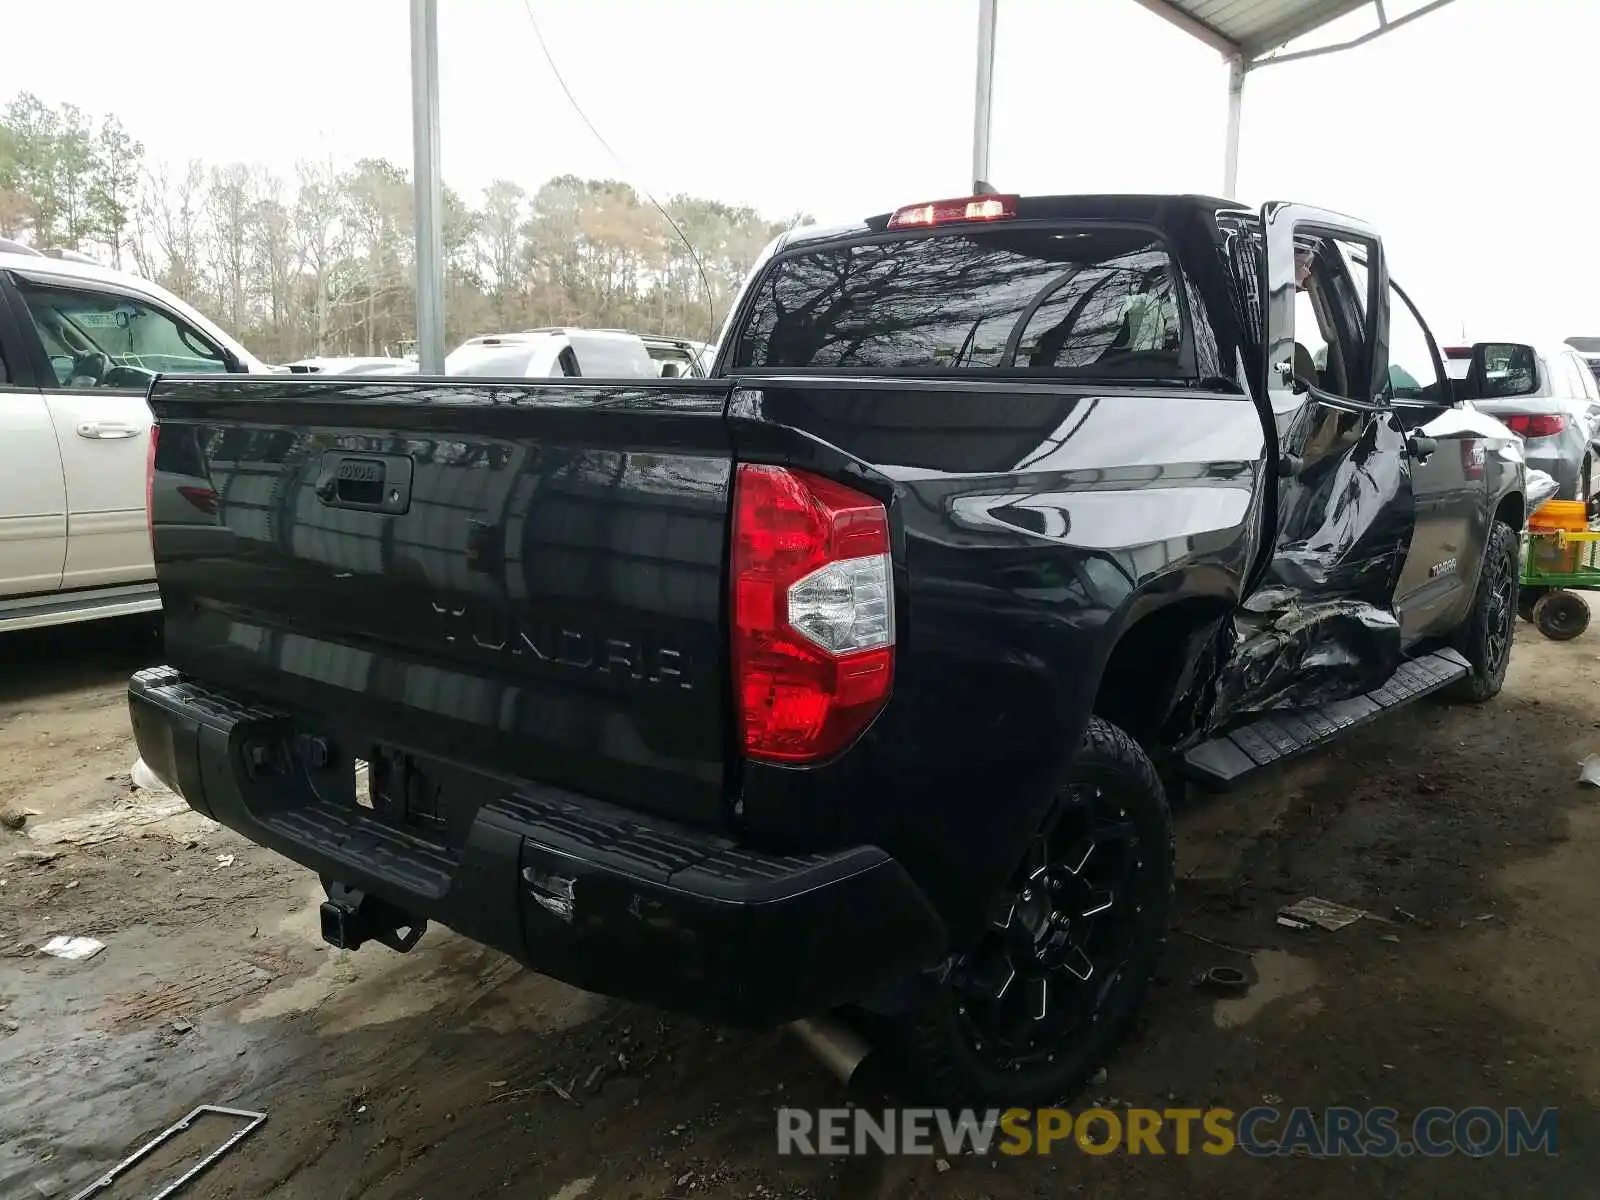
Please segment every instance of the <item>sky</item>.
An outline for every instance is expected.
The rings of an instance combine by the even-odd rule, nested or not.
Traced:
[[[826,224],[969,191],[977,0],[583,0],[440,0],[441,151],[446,181],[471,198],[500,176],[532,188],[555,174],[620,177],[660,198],[682,191],[755,206],[779,220],[803,209]],[[1594,143],[1600,7],[1594,0],[1459,0],[1360,48],[1252,72],[1245,91],[1237,200],[1292,199],[1356,215],[1380,228],[1392,267],[1441,342],[1600,335],[1600,241],[1592,232],[1600,184]],[[19,91],[120,118],[153,159],[257,162],[290,177],[299,158],[347,163],[365,155],[411,163],[409,4],[404,0],[275,0],[271,6],[198,0],[140,0],[134,21],[124,0],[75,0],[69,27],[49,4],[5,4],[5,41],[42,52],[5,55],[0,101]],[[1129,0],[1000,0],[990,177],[1001,190],[1021,192],[1221,192],[1228,71],[1220,55]],[[575,99],[616,155],[607,152],[560,89],[534,35],[535,18]],[[1354,37],[1374,25],[1368,8],[1294,47]],[[1420,6],[1422,0],[1387,0],[1390,20]]]

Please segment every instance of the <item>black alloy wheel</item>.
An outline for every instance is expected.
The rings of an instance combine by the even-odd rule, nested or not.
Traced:
[[[1503,674],[1509,659],[1514,632],[1517,602],[1517,586],[1516,563],[1503,555],[1495,555],[1484,565],[1487,602],[1484,626],[1485,651],[1484,668],[1486,672]]]
[[[993,905],[989,926],[905,1022],[912,1068],[948,1103],[1040,1104],[1068,1100],[1122,1038],[1142,1000],[1164,941],[1173,885],[1172,833],[1165,791],[1150,759],[1125,732],[1093,717],[1080,750],[1012,879]]]
[[[1468,614],[1453,639],[1455,646],[1470,664],[1468,674],[1445,691],[1446,698],[1475,703],[1485,702],[1500,693],[1509,664],[1519,607],[1521,548],[1519,536],[1505,521],[1496,520],[1489,530],[1477,587]]]
[[[1065,789],[1034,843],[983,944],[955,978],[958,1020],[973,1050],[999,1070],[1012,1071],[1034,1064],[1054,1062],[1058,1046],[1097,1021],[1131,954],[1131,921],[1141,906],[1134,876],[1145,868],[1138,830],[1112,787],[1078,784]]]

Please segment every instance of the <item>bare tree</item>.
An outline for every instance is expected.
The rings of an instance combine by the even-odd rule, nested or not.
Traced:
[[[140,199],[140,210],[154,246],[153,275],[178,295],[192,302],[200,299],[206,283],[203,254],[208,232],[205,223],[205,166],[198,160],[191,160],[180,172],[161,165],[147,175]]]
[[[250,314],[251,262],[250,249],[252,219],[256,202],[255,189],[251,169],[242,162],[212,168],[206,199],[206,210],[209,227],[209,262],[219,310],[225,323],[232,328],[245,328]]]
[[[293,233],[293,213],[286,202],[283,181],[269,174],[262,174],[257,179],[255,200],[247,228],[250,270],[261,293],[264,310],[259,316],[268,336],[259,347],[259,352],[274,358],[292,352],[300,332],[294,326],[297,303],[296,284],[300,266]]]
[[[94,174],[89,197],[96,238],[108,247],[113,267],[122,268],[125,236],[136,209],[143,145],[129,135],[114,115],[102,121],[94,150]]]
[[[331,164],[323,165],[304,162],[298,165],[298,188],[291,219],[291,230],[301,284],[301,294],[309,300],[309,321],[305,322],[310,348],[318,356],[328,351],[332,309],[341,300],[333,291],[336,264],[342,250],[340,216],[342,205],[337,172]]]
[[[510,181],[496,180],[487,188],[480,223],[479,248],[495,317],[502,327],[511,320],[512,306],[522,287],[523,281],[520,269],[524,248],[527,194],[520,186]]]
[[[411,180],[406,169],[381,159],[362,159],[342,171],[333,162],[299,164],[290,182],[245,163],[144,164],[144,147],[112,116],[96,122],[70,105],[54,108],[24,93],[0,111],[0,233],[41,244],[103,249],[113,266],[124,262],[211,313],[256,351],[276,362],[307,354],[396,353],[414,337],[416,306]],[[454,339],[490,330],[557,324],[601,324],[711,338],[718,316],[760,250],[782,228],[750,209],[686,195],[670,201],[671,223],[624,182],[567,176],[552,178],[532,192],[509,179],[493,182],[476,206],[446,187],[442,215],[447,332]]]

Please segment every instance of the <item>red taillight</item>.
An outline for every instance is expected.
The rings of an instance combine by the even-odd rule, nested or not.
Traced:
[[[996,220],[1016,217],[1018,197],[991,195],[952,199],[903,207],[895,211],[888,222],[888,229],[928,227],[947,223]]]
[[[1556,435],[1564,430],[1567,422],[1564,416],[1553,414],[1538,414],[1534,415],[1514,415],[1503,417],[1503,423],[1515,433],[1524,438],[1538,438]]]
[[[216,515],[220,506],[220,498],[212,488],[206,487],[180,486],[175,490],[195,508],[208,515]]]
[[[822,759],[845,748],[884,706],[893,678],[894,617],[887,511],[882,503],[835,482],[800,471],[765,465],[743,464],[735,479],[732,560],[732,661],[743,750],[750,758],[791,763]]]
[[[146,501],[147,531],[153,550],[154,544],[153,495],[156,457],[159,431],[158,424],[152,422],[149,428],[146,475]]]
[[[1446,358],[1453,360],[1469,360],[1472,355],[1472,349],[1469,345],[1464,347],[1458,346],[1443,348],[1443,353]]]

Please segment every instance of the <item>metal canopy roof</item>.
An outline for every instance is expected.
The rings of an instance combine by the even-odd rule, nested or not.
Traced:
[[[1444,6],[1452,0],[1429,0],[1406,14],[1389,19],[1383,0],[1136,0],[1140,4],[1224,55],[1229,60],[1228,121],[1224,170],[1225,194],[1232,197],[1236,184],[1243,87],[1247,73],[1260,67],[1331,53],[1361,45]],[[443,292],[437,30],[438,0],[410,0],[416,217],[419,356],[422,374],[442,374],[444,351]],[[974,188],[987,187],[995,36],[998,0],[978,0],[977,77],[973,139]],[[1345,42],[1286,53],[1280,48],[1370,4],[1377,26]]]
[[[1255,59],[1297,38],[1310,33],[1370,3],[1372,0],[1137,0],[1141,4],[1229,57]]]
[[[1223,194],[1232,198],[1236,189],[1244,81],[1249,72],[1261,67],[1339,52],[1359,46],[1445,6],[1452,0],[1428,0],[1413,10],[1391,19],[1382,0],[1135,0],[1144,7],[1218,51],[1229,61],[1228,108]],[[973,141],[974,190],[988,189],[994,53],[998,0],[978,0],[977,77]],[[1375,21],[1374,27],[1345,41],[1286,53],[1280,48],[1370,5]]]
[[[1136,2],[1242,65],[1245,70],[1274,63],[1331,53],[1360,45],[1446,5],[1451,0],[1432,0],[1391,20],[1381,0],[1136,0]],[[1290,53],[1272,53],[1295,39],[1306,36],[1347,15],[1370,6],[1377,22],[1371,30],[1346,42]]]

